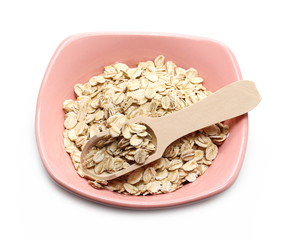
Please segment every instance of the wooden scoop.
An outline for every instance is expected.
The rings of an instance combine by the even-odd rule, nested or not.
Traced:
[[[225,120],[239,116],[253,109],[260,102],[261,98],[255,86],[254,82],[246,80],[241,80],[228,85],[215,92],[202,100],[186,108],[165,116],[156,118],[144,117],[141,116],[133,119],[127,122],[128,124],[135,123],[142,123],[147,126],[147,130],[152,136],[152,142],[156,147],[156,151],[146,159],[145,164],[134,164],[129,167],[115,173],[109,174],[103,173],[99,175],[95,174],[94,170],[82,168],[86,176],[94,180],[110,180],[121,176],[161,158],[167,146],[176,140],[190,133],[195,131]],[[109,136],[109,132],[105,131],[92,137],[87,143],[82,151],[81,160],[81,166],[88,151],[100,141],[106,141],[106,136]]]

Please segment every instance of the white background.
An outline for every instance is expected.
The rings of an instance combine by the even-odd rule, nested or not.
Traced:
[[[289,30],[290,16],[287,1],[226,1],[222,0],[216,1],[161,1],[155,0],[131,1],[127,0],[115,1],[38,1],[27,0],[23,1],[0,1],[0,42],[1,136],[1,214],[1,239],[99,239],[103,238],[142,239],[290,239],[289,229],[290,201],[289,193],[290,151],[289,85],[290,77],[290,41]],[[223,42],[231,48],[239,63],[244,79],[254,80],[263,98],[261,104],[250,113],[250,128],[248,149],[242,170],[235,184],[227,191],[211,199],[199,203],[172,209],[149,211],[122,210],[104,206],[81,199],[61,189],[50,179],[43,166],[37,150],[34,132],[34,117],[38,91],[46,68],[55,49],[64,38],[75,33],[96,31],[143,31],[181,33],[212,38]]]

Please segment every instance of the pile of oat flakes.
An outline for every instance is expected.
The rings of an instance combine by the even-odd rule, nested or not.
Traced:
[[[93,169],[98,174],[115,172],[125,168],[134,163],[143,163],[147,157],[156,149],[151,141],[151,137],[146,130],[146,126],[138,124],[128,126],[123,124],[129,119],[142,115],[152,117],[159,117],[182,109],[208,96],[210,92],[202,85],[203,79],[198,76],[198,72],[193,68],[186,70],[177,66],[171,61],[165,61],[163,56],[159,56],[153,61],[140,62],[135,68],[129,68],[126,64],[116,63],[105,67],[104,72],[97,76],[93,76],[86,84],[76,84],[74,88],[77,100],[64,100],[63,108],[65,112],[64,131],[64,143],[66,150],[70,155],[75,168],[81,177],[86,177],[82,169],[83,167]],[[227,125],[218,123],[185,136],[171,144],[166,150],[161,158],[152,163],[114,180],[98,182],[89,180],[90,185],[98,189],[103,188],[125,194],[141,195],[167,193],[182,187],[185,183],[195,181],[197,177],[203,174],[211,164],[218,152],[218,148],[228,136],[229,129]],[[104,146],[97,146],[91,149],[87,156],[85,165],[81,167],[80,162],[81,151],[88,140],[95,135],[105,130],[109,130],[112,139]]]

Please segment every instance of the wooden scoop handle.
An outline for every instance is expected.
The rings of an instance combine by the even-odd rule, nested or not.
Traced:
[[[141,120],[150,127],[155,133],[157,140],[157,151],[163,152],[169,144],[181,137],[195,131],[219,122],[241,115],[250,111],[260,102],[261,98],[255,86],[254,82],[246,80],[241,80],[228,85],[220,89],[209,96],[194,104],[184,109],[178,111],[166,116],[158,118],[145,118]]]

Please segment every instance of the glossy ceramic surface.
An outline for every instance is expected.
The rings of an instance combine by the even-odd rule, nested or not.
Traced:
[[[214,91],[232,82],[242,79],[239,67],[232,52],[222,43],[208,39],[183,35],[151,33],[90,33],[76,35],[69,37],[62,42],[52,57],[46,72],[39,92],[36,115],[36,134],[39,151],[44,165],[52,178],[62,186],[83,197],[102,203],[121,207],[138,208],[159,208],[179,205],[204,199],[221,192],[228,188],[237,177],[242,165],[247,143],[248,129],[248,118],[247,114],[228,121],[231,129],[229,137],[219,149],[219,154],[209,169],[193,183],[188,184],[175,192],[153,196],[132,196],[115,193],[105,190],[97,190],[88,185],[86,180],[78,176],[68,155],[65,150],[63,143],[63,126],[64,114],[62,110],[62,104],[65,99],[74,98],[73,87],[76,83],[84,83],[93,75],[101,73],[104,66],[117,62],[123,62],[132,67],[138,62],[154,58],[161,54],[165,56],[166,60],[171,60],[179,66],[185,68],[194,67],[205,80],[204,84],[209,90]]]

